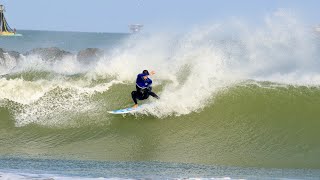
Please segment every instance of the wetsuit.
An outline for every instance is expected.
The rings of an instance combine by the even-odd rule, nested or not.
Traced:
[[[142,78],[145,76],[147,76],[147,74],[145,74],[141,73],[143,74],[138,74],[136,82],[136,91],[132,91],[131,96],[132,94],[132,98],[135,104],[137,104],[137,99],[140,100],[148,99],[149,95],[158,99],[160,98],[152,91],[151,83],[152,85],[152,80],[148,78],[146,79]]]

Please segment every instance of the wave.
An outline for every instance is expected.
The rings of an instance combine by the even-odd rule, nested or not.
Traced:
[[[0,153],[10,153],[49,156],[68,156],[86,159],[113,160],[151,160],[249,166],[319,168],[319,155],[320,144],[315,140],[318,136],[319,102],[319,37],[313,34],[294,18],[280,11],[267,18],[265,24],[259,28],[253,28],[242,22],[234,21],[201,27],[184,34],[164,33],[130,36],[125,42],[112,48],[97,58],[80,62],[75,55],[60,56],[55,61],[42,54],[22,55],[16,66],[0,78],[0,99],[1,135],[6,138],[1,141]],[[155,70],[154,83],[154,91],[161,96],[160,100],[148,99],[156,105],[141,113],[123,117],[109,114],[105,111],[134,105],[129,94],[134,88],[135,76],[144,69]]]
[[[130,160],[139,161],[150,160],[174,162],[182,162],[206,164],[215,164],[262,167],[308,168],[319,168],[319,153],[320,145],[317,140],[320,114],[318,112],[320,101],[320,89],[315,87],[297,86],[279,86],[267,83],[249,83],[239,84],[217,94],[209,104],[200,111],[178,116],[167,116],[159,119],[153,115],[156,111],[149,110],[149,115],[139,115],[117,116],[108,114],[104,109],[110,106],[96,106],[91,109],[93,100],[98,104],[102,102],[120,107],[125,103],[130,104],[126,97],[117,96],[131,88],[125,84],[119,84],[112,87],[105,93],[93,96],[88,100],[70,107],[70,101],[63,99],[63,103],[69,104],[68,109],[63,109],[64,104],[57,105],[60,98],[48,98],[50,103],[39,109],[44,103],[38,103],[21,111],[17,121],[13,124],[10,110],[1,111],[2,126],[1,134],[6,140],[2,140],[1,152],[6,153],[8,149],[16,154],[20,154],[63,157],[67,155],[75,158],[97,160]],[[64,91],[59,90],[62,97],[75,98],[66,96]],[[2,118],[8,118],[5,122]]]

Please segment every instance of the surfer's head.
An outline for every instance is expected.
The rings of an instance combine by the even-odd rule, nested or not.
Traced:
[[[143,70],[143,72],[142,73],[146,75],[150,75],[149,74],[148,70]]]

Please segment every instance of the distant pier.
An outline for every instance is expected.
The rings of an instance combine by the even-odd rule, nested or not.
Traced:
[[[130,26],[129,24],[129,29],[131,32],[132,33],[136,33],[140,32],[143,26],[142,24],[131,24]]]

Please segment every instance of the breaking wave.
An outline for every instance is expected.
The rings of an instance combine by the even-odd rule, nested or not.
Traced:
[[[43,155],[51,148],[49,156],[75,154],[81,158],[115,160],[150,160],[252,166],[279,167],[308,167],[319,168],[319,155],[320,145],[315,137],[319,137],[318,131],[320,115],[317,110],[320,104],[319,37],[294,18],[281,10],[266,18],[264,26],[254,27],[239,21],[233,21],[200,27],[184,34],[164,33],[130,36],[125,41],[93,59],[80,61],[77,55],[66,53],[58,58],[49,60],[37,54],[20,54],[14,66],[1,64],[6,71],[0,78],[0,101],[1,133],[2,137],[11,137],[11,141],[2,141],[1,152],[9,153],[4,149],[10,147],[16,154]],[[129,94],[134,88],[135,76],[144,69],[155,70],[153,90],[160,95],[160,100],[148,99],[155,104],[137,115],[117,116],[106,113],[106,111],[134,105]],[[26,151],[23,147],[29,143],[33,151]],[[93,146],[92,153],[86,151],[88,146]],[[121,149],[118,153],[112,149]],[[9,129],[9,133],[2,129]]]

